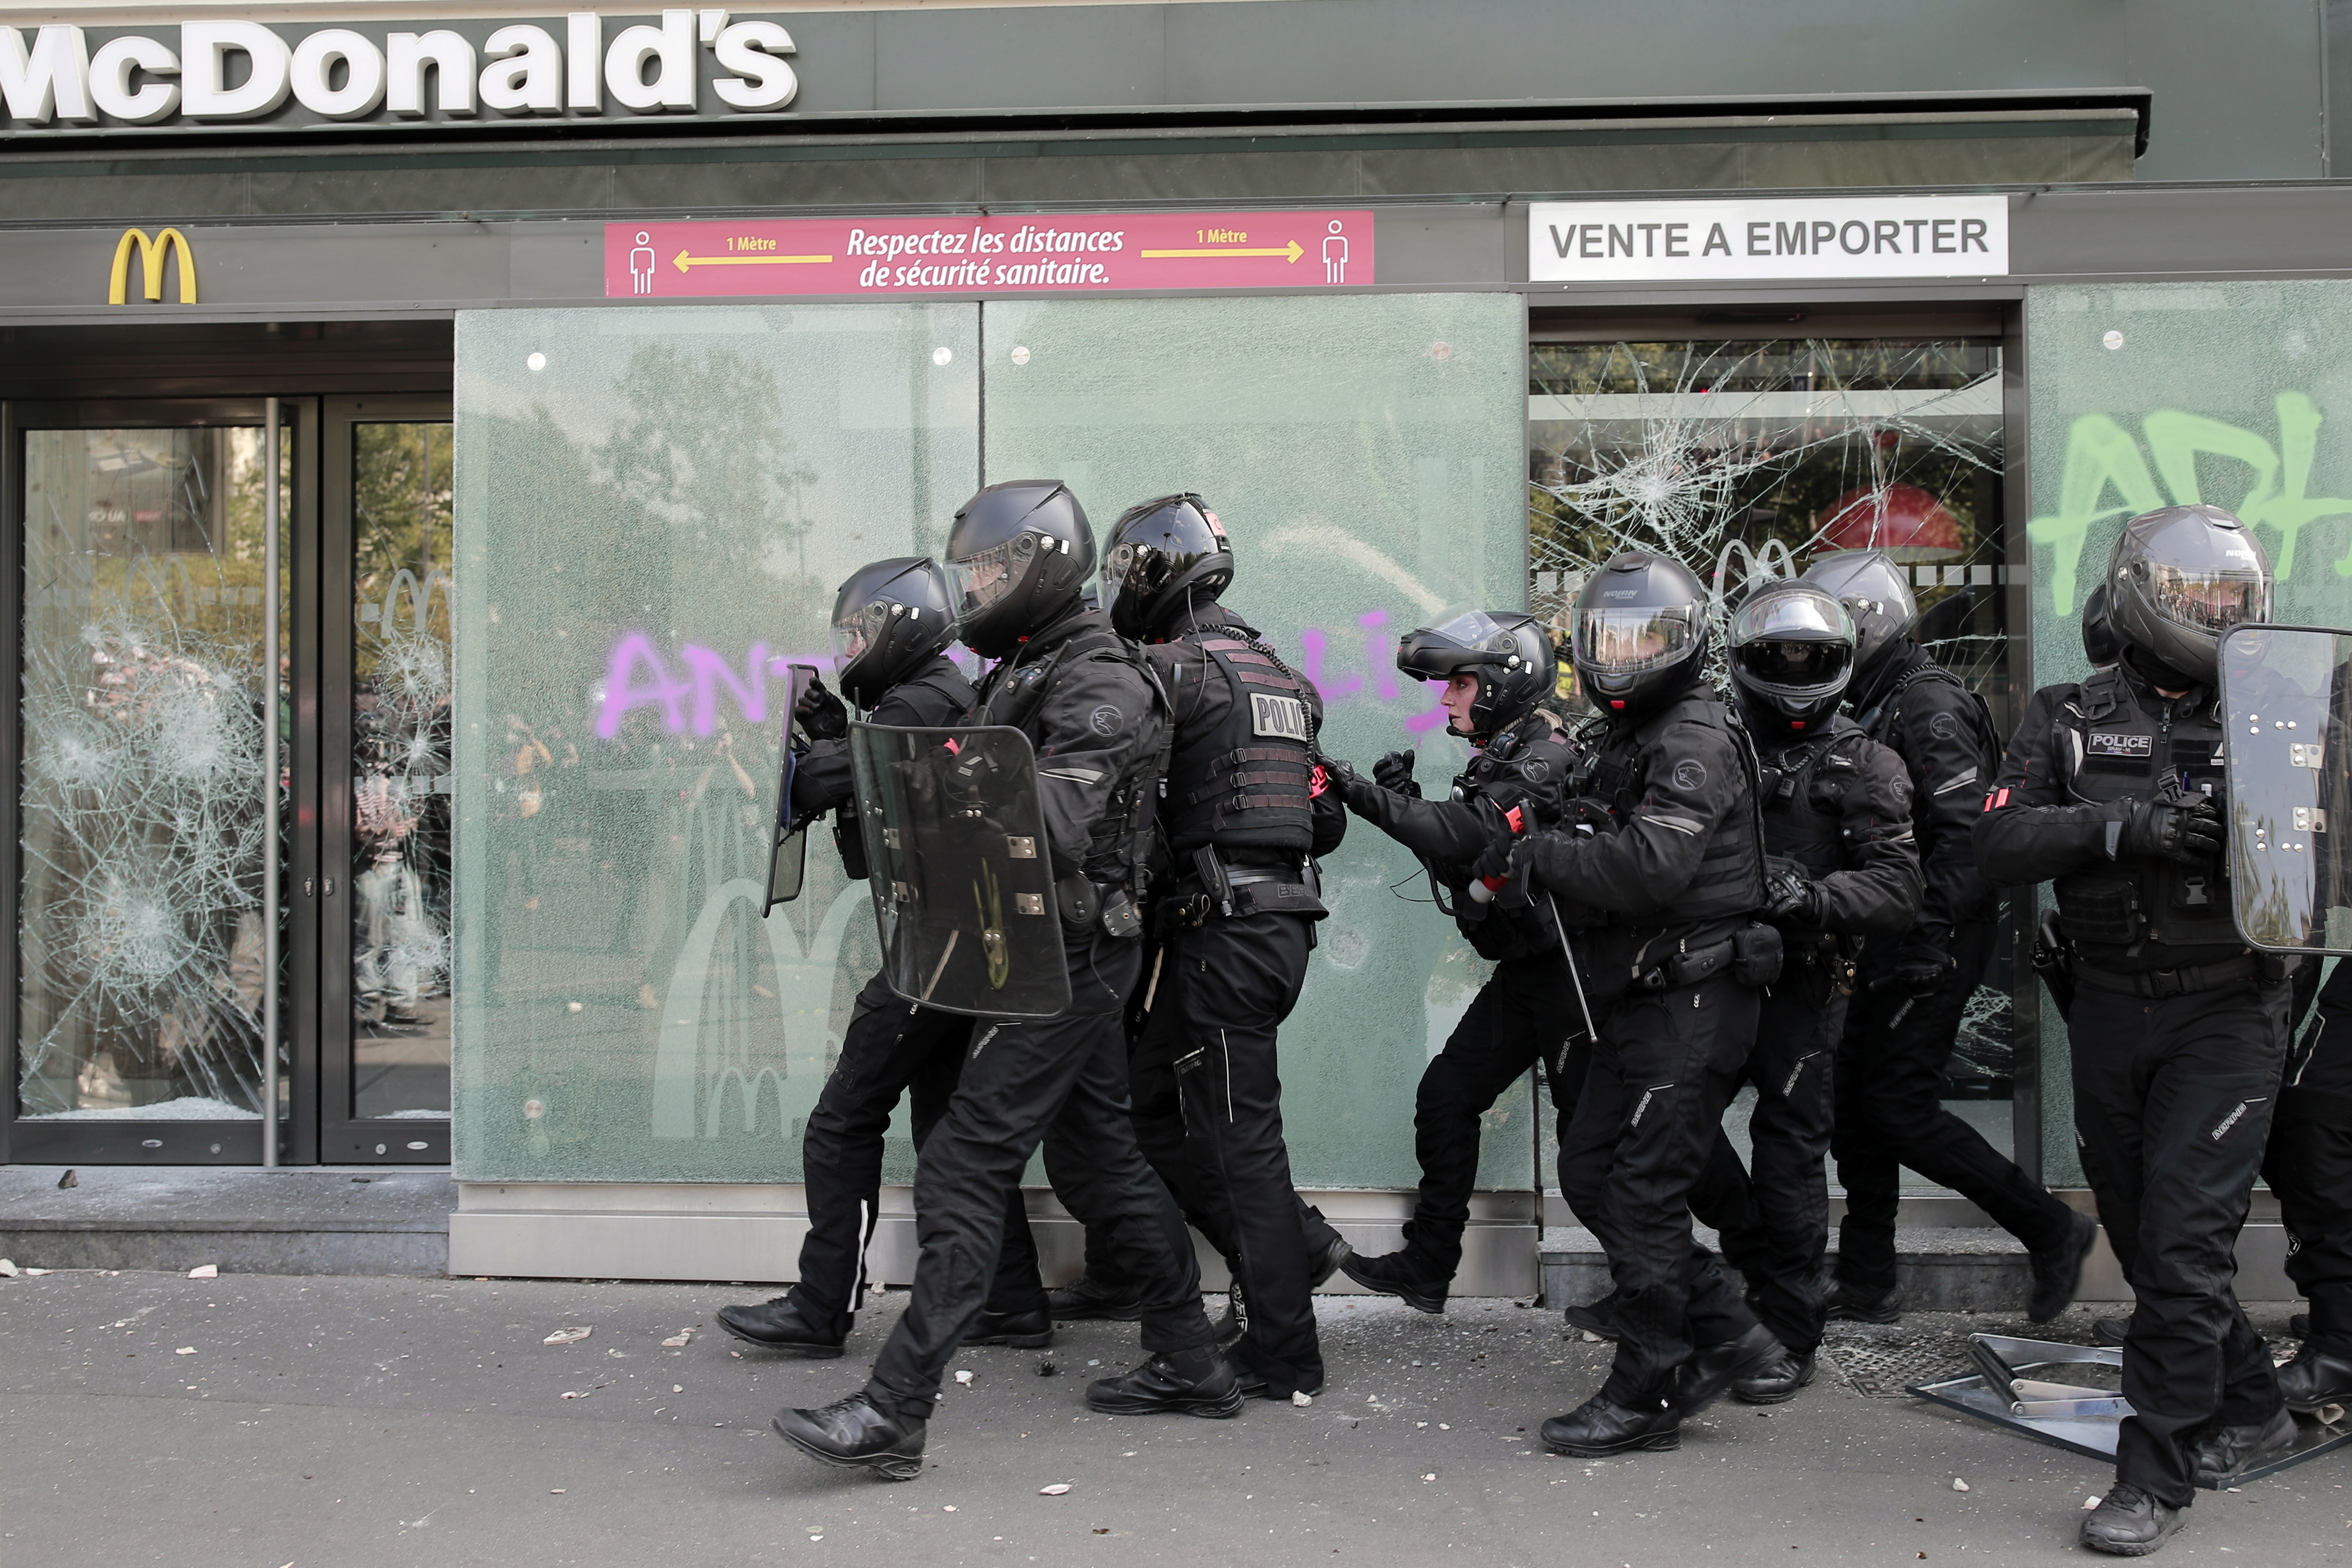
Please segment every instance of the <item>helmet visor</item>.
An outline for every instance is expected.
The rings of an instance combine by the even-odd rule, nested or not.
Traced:
[[[1121,542],[1113,547],[1105,557],[1098,574],[1100,601],[1105,605],[1115,603],[1130,576],[1147,558],[1149,552],[1132,542]]]
[[[950,598],[959,617],[968,619],[982,613],[1009,595],[1021,580],[1037,547],[1037,535],[1025,531],[965,559],[948,561],[944,565]]]
[[[878,640],[888,622],[893,606],[880,602],[869,602],[843,612],[831,627],[837,668],[845,668],[859,658]]]
[[[1793,638],[1820,642],[1832,641],[1853,642],[1855,632],[1843,605],[1825,591],[1803,587],[1777,587],[1750,596],[1731,619],[1729,637],[1735,647],[1759,640]]]
[[[2239,624],[2265,620],[2268,616],[2269,584],[2262,572],[2241,569],[2221,570],[2184,567],[2158,562],[2149,563],[2147,584],[2147,601],[2168,620],[2199,632],[2218,635]]]
[[[1486,610],[1471,610],[1455,616],[1437,626],[1411,632],[1399,645],[1399,668],[1423,679],[1444,680],[1461,669],[1504,664],[1520,650],[1514,633],[1517,621],[1503,621]]]
[[[1601,674],[1632,675],[1673,665],[1687,656],[1700,639],[1702,610],[1696,606],[1678,605],[1649,609],[1594,607],[1578,611],[1574,631],[1577,660],[1589,670]]]
[[[1741,669],[1757,682],[1772,687],[1799,689],[1830,686],[1844,676],[1853,656],[1852,644],[1843,641],[1766,639],[1741,644],[1734,655]]]

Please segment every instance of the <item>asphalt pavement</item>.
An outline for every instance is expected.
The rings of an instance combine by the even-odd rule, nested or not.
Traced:
[[[1067,1325],[1050,1352],[978,1348],[959,1354],[920,1480],[896,1486],[819,1467],[785,1447],[768,1426],[778,1406],[821,1404],[857,1388],[904,1294],[877,1298],[840,1361],[793,1361],[744,1348],[711,1323],[717,1307],[761,1292],[720,1286],[61,1271],[0,1280],[0,1561],[11,1564],[197,1563],[232,1568],[879,1562],[922,1563],[1421,1563],[1654,1565],[2091,1562],[2073,1542],[2083,1506],[2107,1480],[2100,1464],[1899,1395],[1891,1381],[1952,1357],[1969,1330],[2023,1328],[1991,1317],[1918,1314],[1897,1330],[1844,1331],[1843,1362],[1790,1405],[1761,1411],[1727,1402],[1685,1426],[1681,1451],[1593,1463],[1544,1454],[1535,1428],[1597,1387],[1609,1347],[1564,1333],[1557,1312],[1503,1300],[1462,1301],[1433,1318],[1383,1299],[1319,1299],[1330,1384],[1307,1406],[1253,1402],[1237,1420],[1097,1417],[1083,1406],[1084,1384],[1137,1359],[1132,1325]],[[2352,1562],[2352,1458],[2339,1452],[2231,1492],[2202,1494],[2165,1560],[2314,1564]],[[2080,1337],[2088,1315],[2079,1308],[2045,1337]]]

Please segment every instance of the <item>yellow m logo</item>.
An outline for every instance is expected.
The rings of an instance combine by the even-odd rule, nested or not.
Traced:
[[[163,292],[163,271],[166,257],[176,247],[180,303],[191,305],[198,302],[196,274],[191,244],[176,228],[165,227],[152,242],[143,230],[133,227],[122,234],[114,255],[110,279],[109,303],[118,305],[126,303],[130,259],[134,245],[139,251],[143,275],[143,295],[148,301],[162,302]]]

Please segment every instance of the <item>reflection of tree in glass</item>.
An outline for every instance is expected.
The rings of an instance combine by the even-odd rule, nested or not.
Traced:
[[[616,385],[629,415],[596,455],[612,481],[627,499],[673,526],[692,530],[692,542],[708,549],[713,567],[742,569],[762,564],[776,545],[799,546],[810,524],[801,506],[803,488],[814,482],[815,472],[799,458],[782,421],[782,397],[772,370],[728,349],[712,349],[698,354],[658,342],[635,351]]]

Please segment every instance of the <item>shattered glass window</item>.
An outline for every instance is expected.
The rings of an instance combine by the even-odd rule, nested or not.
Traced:
[[[1710,586],[1717,631],[1754,582],[1798,574],[1823,551],[1885,549],[1910,576],[1922,615],[1918,640],[1990,703],[1998,733],[2007,735],[2010,646],[2004,618],[2002,365],[1997,342],[1964,339],[1786,339],[1748,341],[1534,342],[1529,362],[1529,604],[1561,637],[1585,576],[1618,550],[1646,549],[1675,556]],[[2007,1100],[2011,1087],[2007,940],[1971,1005],[1946,1078],[1948,1098]],[[1985,1109],[1981,1130],[2000,1148],[2011,1138],[2006,1107]],[[1574,702],[1573,677],[1563,670],[1561,697]]]
[[[22,706],[19,1108],[25,1118],[252,1119],[260,1116],[264,832],[263,730],[270,706],[263,634],[262,433],[257,427],[30,431],[25,436],[25,619],[22,638]]]

